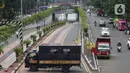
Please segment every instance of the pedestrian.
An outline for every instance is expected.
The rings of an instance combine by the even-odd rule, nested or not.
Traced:
[[[16,31],[16,36],[18,39],[18,31]]]

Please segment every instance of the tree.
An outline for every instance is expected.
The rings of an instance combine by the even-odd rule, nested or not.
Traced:
[[[130,0],[91,0],[90,4],[91,2],[91,6],[92,5],[96,7],[97,8],[102,8],[105,12],[106,13],[111,16],[116,16],[114,12],[114,8],[115,4],[125,4],[126,6],[126,15],[122,16],[122,17],[128,19],[126,20],[130,20],[130,15],[129,17],[130,13],[130,8],[129,10],[130,7],[130,3],[129,5],[130,1]]]
[[[15,52],[17,57],[21,55],[23,51],[24,50],[20,47],[16,47],[14,50],[14,52]]]

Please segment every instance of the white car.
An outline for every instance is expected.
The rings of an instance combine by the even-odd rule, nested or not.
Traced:
[[[104,20],[103,20],[99,20],[99,26],[104,26],[105,28],[106,24]]]
[[[110,30],[107,28],[102,28],[101,31],[101,36],[105,36],[109,37],[110,35]]]

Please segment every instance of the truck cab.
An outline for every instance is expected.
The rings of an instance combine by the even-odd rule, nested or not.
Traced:
[[[112,47],[111,46],[111,42],[109,38],[97,38],[96,45],[95,49],[93,46],[92,52],[94,52],[94,53],[98,58],[101,57],[105,57],[109,59],[110,57]]]
[[[127,26],[127,21],[122,19],[121,19],[115,24],[117,29],[120,30],[125,30]]]

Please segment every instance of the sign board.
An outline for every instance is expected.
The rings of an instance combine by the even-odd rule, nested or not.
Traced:
[[[116,4],[114,10],[115,8],[115,14],[117,15],[121,15],[125,14],[125,5],[123,4]]]

